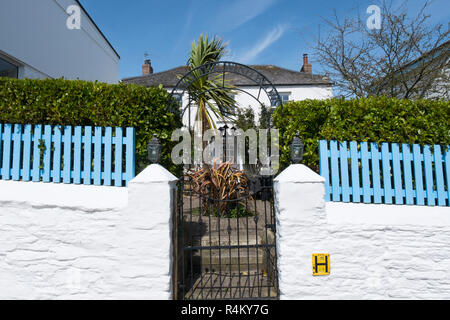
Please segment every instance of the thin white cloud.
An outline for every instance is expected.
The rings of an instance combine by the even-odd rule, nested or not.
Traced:
[[[230,1],[225,1],[225,3],[219,11],[219,15],[214,19],[214,25],[221,31],[230,31],[235,29],[258,16],[264,12],[278,0],[234,0],[230,5]]]
[[[287,29],[287,25],[283,24],[278,25],[269,32],[266,35],[262,40],[257,42],[254,46],[249,49],[245,50],[243,54],[238,57],[237,60],[244,64],[250,63],[254,63],[254,60],[266,49],[283,36],[283,35]]]

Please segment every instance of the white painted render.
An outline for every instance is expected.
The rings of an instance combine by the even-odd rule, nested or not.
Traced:
[[[450,241],[450,207],[407,206],[372,204],[324,203],[324,179],[303,165],[291,165],[275,179],[275,197],[277,228],[278,265],[281,299],[450,299],[450,252],[448,248]],[[330,276],[312,276],[312,253],[330,253]]]
[[[82,185],[68,184],[44,183],[0,180],[0,201],[10,202],[25,203],[35,206],[50,206],[70,208],[75,208],[86,211],[104,211],[126,207],[128,199],[128,188],[105,186]]]
[[[57,78],[76,79],[114,83],[118,83],[118,66],[119,58],[86,14],[81,9],[81,29],[68,30],[66,23],[68,16],[66,9],[71,5],[77,5],[74,0],[1,0],[0,5],[0,56],[10,60],[19,67],[19,78]]]
[[[0,299],[170,299],[172,295],[171,277],[172,259],[172,245],[171,236],[173,203],[176,178],[159,165],[151,165],[129,183],[128,188],[55,184],[51,183],[0,181]]]

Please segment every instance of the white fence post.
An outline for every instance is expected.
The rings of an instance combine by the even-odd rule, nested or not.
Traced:
[[[128,206],[124,211],[118,235],[122,261],[118,267],[121,287],[117,293],[119,298],[150,299],[171,299],[173,294],[171,281],[172,271],[172,254],[173,250],[172,237],[172,220],[175,202],[175,195],[177,178],[161,166],[153,163],[137,176],[129,182],[129,189]]]
[[[274,179],[274,188],[277,230],[276,236],[280,294],[280,299],[298,299],[311,294],[303,292],[308,286],[308,282],[321,281],[312,277],[312,253],[324,253],[324,241],[327,236],[326,227],[326,219],[324,193],[324,178],[314,172],[306,166],[299,164],[290,165]]]

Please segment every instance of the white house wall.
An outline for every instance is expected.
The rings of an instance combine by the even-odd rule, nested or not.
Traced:
[[[328,99],[333,97],[332,86],[328,85],[299,85],[295,86],[277,86],[276,88],[279,93],[290,93],[289,99],[292,101],[299,101],[307,99]],[[259,87],[248,87],[239,87],[236,93],[235,97],[238,107],[242,109],[250,107],[252,108],[255,114],[255,120],[258,121],[260,112],[260,102],[269,107],[270,103],[268,96],[264,91],[260,91]],[[182,103],[183,109],[189,104],[188,95],[184,93]],[[195,119],[196,109],[195,106],[191,110],[191,124]],[[186,126],[188,122],[188,111],[186,111],[182,121]],[[173,88],[168,88],[168,92],[171,93]],[[259,94],[259,103],[256,99]]]
[[[85,13],[81,9],[81,29],[68,30],[66,23],[68,16],[66,10],[69,6],[77,3],[72,0],[1,0],[0,5],[0,54],[13,59],[19,66],[19,77],[42,78],[48,77],[55,78],[77,79],[113,83],[118,83],[118,64],[119,58]]]

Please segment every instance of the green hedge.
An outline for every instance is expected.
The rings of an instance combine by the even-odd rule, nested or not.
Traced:
[[[136,127],[137,173],[148,164],[146,146],[155,132],[160,138],[163,148],[161,163],[175,173],[180,169],[171,163],[170,156],[171,150],[174,144],[170,139],[172,131],[181,126],[181,120],[179,116],[167,111],[169,94],[161,87],[146,88],[141,86],[118,84],[113,85],[98,82],[76,81],[59,79],[35,80],[27,79],[23,80],[0,78],[0,122],[7,123],[96,126],[131,127]]]
[[[413,101],[380,97],[347,100],[341,99],[315,100],[307,100],[296,102],[289,102],[276,110],[274,116],[275,127],[282,128],[283,142],[281,149],[281,158],[282,168],[290,163],[289,146],[297,131],[305,144],[304,163],[314,170],[318,172],[318,163],[319,159],[318,148],[319,139],[346,141],[352,140],[361,141],[415,143],[422,144],[439,144],[445,146],[450,145],[450,103],[446,101],[420,100]]]

